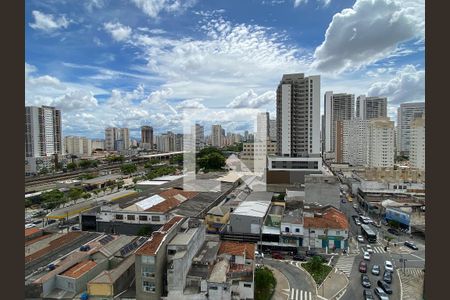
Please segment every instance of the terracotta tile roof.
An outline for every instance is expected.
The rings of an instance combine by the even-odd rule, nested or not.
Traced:
[[[322,228],[343,229],[348,229],[349,225],[348,221],[345,215],[334,207],[332,207],[325,209],[321,217],[304,217],[304,228]]]
[[[41,240],[43,240],[51,237],[52,236],[54,235],[52,234],[46,234],[41,236],[40,236],[32,239],[25,242],[25,246],[27,246],[35,243]]]
[[[199,194],[196,192],[190,192],[172,188],[172,189],[166,190],[158,194],[166,200],[156,205],[155,205],[145,211],[154,212],[159,212],[164,213],[169,211],[179,206],[183,202],[194,197]]]
[[[83,234],[82,232],[76,232],[78,231],[74,232],[70,232],[62,236],[61,237],[51,241],[48,246],[25,257],[25,263],[27,263],[36,259],[46,254],[59,248]]]
[[[256,245],[252,243],[246,243],[227,241],[223,241],[220,246],[218,253],[218,255],[225,254],[227,254],[239,256],[243,256],[244,250],[246,254],[246,257],[250,259],[254,259],[255,249],[256,251]]]
[[[33,227],[31,228],[25,229],[25,237],[27,237],[38,232],[42,231],[42,230],[38,228]]]
[[[168,222],[157,231],[153,232],[150,240],[143,244],[135,253],[137,255],[141,255],[152,256],[156,254],[161,244],[164,240],[166,235],[171,228],[183,220],[183,217],[179,216],[174,216],[176,217],[171,218]]]
[[[95,261],[87,260],[85,260],[75,265],[61,274],[61,275],[74,278],[77,278],[81,276],[90,270],[94,268],[97,264]]]

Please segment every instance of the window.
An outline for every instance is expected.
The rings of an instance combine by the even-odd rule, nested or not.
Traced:
[[[147,221],[148,219],[148,217],[146,216],[140,215],[139,218],[140,221]]]
[[[127,220],[135,220],[135,215],[127,215]]]
[[[123,215],[119,214],[116,214],[115,217],[115,219],[119,220],[123,220]]]
[[[176,254],[176,250],[170,249],[168,251],[168,255],[175,255]]]
[[[285,232],[289,232],[289,230],[290,232],[289,227],[285,227]]]
[[[160,220],[160,216],[152,216],[152,221],[154,221],[159,222]]]
[[[209,289],[214,290],[218,290],[218,287],[216,286],[210,286]]]
[[[336,235],[339,235],[340,233],[339,229],[337,232],[336,230]]]
[[[252,285],[248,283],[244,283],[244,287],[251,288],[252,286]]]
[[[296,233],[299,233],[300,231],[299,227],[298,229],[297,227],[295,230]]]
[[[144,264],[154,264],[155,260],[154,256],[142,256],[141,258],[141,262]],[[147,267],[143,267],[143,269],[148,268],[149,268],[148,265]]]
[[[147,292],[155,292],[156,290],[156,288],[154,284],[150,282],[146,281],[143,281],[143,290]]]
[[[223,287],[223,290],[226,291],[229,289],[227,287]]]

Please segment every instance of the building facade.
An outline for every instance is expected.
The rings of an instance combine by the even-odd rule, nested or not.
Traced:
[[[367,142],[368,140],[368,167],[394,167],[394,158],[395,154],[394,145],[394,122],[387,118],[380,118],[378,119],[374,119],[370,121]]]
[[[325,108],[324,112],[325,120],[325,152],[336,152],[336,121],[349,120],[353,119],[354,113],[354,102],[355,102],[353,94],[347,94],[343,93],[335,94],[331,91],[327,91],[324,96]]]
[[[276,142],[277,138],[277,126],[276,119],[269,119],[269,137],[270,141],[272,141]]]
[[[353,166],[363,166],[367,165],[368,143],[367,136],[368,138],[368,131],[369,121],[367,120],[353,119],[355,120],[345,120],[338,123],[339,130],[336,132],[338,133],[337,140],[342,142],[342,160],[340,156],[340,152],[337,152],[336,159],[338,163],[347,163]],[[342,123],[342,130],[339,129]]]
[[[256,126],[256,135],[255,137],[256,141],[265,141],[270,138],[269,137],[269,113],[267,112],[257,113]]]
[[[141,129],[141,147],[144,149],[152,150],[153,148],[153,128],[150,126],[142,126]]]
[[[397,111],[397,124],[398,128],[397,137],[397,141],[398,153],[401,155],[410,156],[411,136],[412,130],[411,126],[414,119],[419,118],[425,114],[425,102],[417,102],[415,103],[401,103]]]
[[[62,154],[62,144],[61,115],[61,111],[49,106],[36,107],[34,106],[25,106],[25,157],[37,157],[50,156],[56,154]]]
[[[219,148],[223,146],[223,141],[224,137],[223,132],[221,125],[212,125],[211,141],[211,145],[214,147],[219,147]]]
[[[410,162],[412,167],[422,170],[425,170],[425,149],[426,145],[425,132],[425,118],[423,115],[421,118],[417,118],[413,121],[411,125],[410,152]]]
[[[92,144],[91,140],[85,137],[69,136],[68,136],[64,138],[65,152],[67,154],[75,155],[80,156],[90,156],[92,153]]]
[[[356,105],[355,117],[359,119],[366,120],[387,117],[387,97],[367,97],[364,95],[357,96]]]

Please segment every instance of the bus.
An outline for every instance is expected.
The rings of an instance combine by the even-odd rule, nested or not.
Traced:
[[[361,231],[362,235],[366,238],[369,243],[376,243],[377,241],[377,236],[375,232],[367,225],[365,224],[361,224]]]

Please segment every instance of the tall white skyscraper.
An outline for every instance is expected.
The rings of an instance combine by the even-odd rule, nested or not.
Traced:
[[[356,103],[356,107],[355,116],[356,118],[365,120],[377,118],[387,118],[387,97],[366,97],[365,95],[361,95],[357,97]]]
[[[267,112],[257,113],[256,128],[256,135],[255,139],[258,141],[265,141],[268,139],[269,135],[269,113]]]
[[[411,125],[415,118],[419,118],[425,114],[425,102],[414,102],[412,103],[401,103],[397,111],[397,125],[398,129],[397,136],[397,151],[400,155],[404,155],[408,156],[410,151],[411,137]]]
[[[205,146],[205,139],[204,130],[204,126],[203,126],[199,124],[195,124],[195,140],[196,150],[198,151],[204,148]]]
[[[331,91],[327,91],[324,96],[325,136],[324,134],[325,142],[325,152],[335,152],[336,144],[336,121],[349,120],[353,119],[354,115],[354,104],[355,102],[353,94],[349,94],[343,93],[335,94]]]
[[[64,138],[65,152],[65,153],[80,156],[90,156],[92,153],[92,141],[89,139],[85,137],[72,136],[68,136]]]
[[[372,119],[369,124],[369,133],[367,138],[368,144],[368,167],[393,167],[394,163],[395,150],[394,149],[394,122],[387,118]]]
[[[320,154],[320,76],[313,76],[305,77],[303,73],[296,74],[284,74],[277,90],[277,131],[278,155],[285,157],[308,157],[314,154]]]
[[[426,143],[425,134],[425,114],[419,118],[415,118],[411,124],[410,149],[410,162],[412,167],[417,168],[421,170],[425,170],[425,141]]]
[[[223,129],[222,129],[221,125],[212,125],[211,141],[211,145],[214,147],[222,147],[224,143]]]
[[[346,120],[342,121],[342,145],[343,143],[342,152],[342,160],[339,153],[337,153],[336,158],[339,162],[343,163],[344,162],[354,166],[364,166],[368,164],[368,143],[369,121],[365,120],[354,119],[352,120]],[[338,141],[340,138],[338,135],[337,137]]]
[[[25,106],[25,157],[38,157],[49,156],[55,154],[62,154],[61,121],[61,111],[49,106],[36,107],[34,106]]]
[[[105,150],[114,151],[112,150],[117,151],[126,150],[130,148],[130,144],[129,129],[127,128],[121,128],[109,127],[105,129]]]

